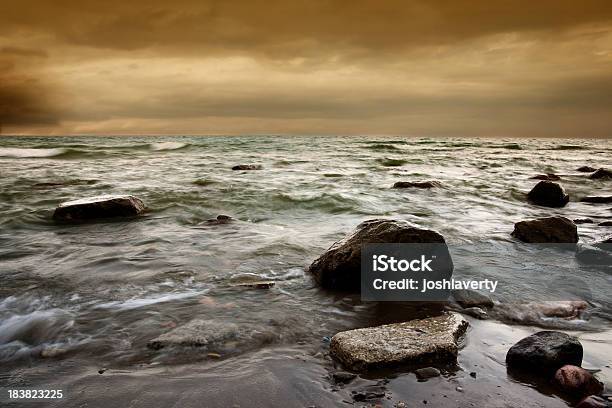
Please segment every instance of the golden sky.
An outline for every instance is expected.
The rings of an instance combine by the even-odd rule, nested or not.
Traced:
[[[0,2],[0,121],[3,133],[38,134],[376,134],[436,136],[612,137],[612,0],[555,1],[461,0],[266,0],[170,0],[22,0]]]

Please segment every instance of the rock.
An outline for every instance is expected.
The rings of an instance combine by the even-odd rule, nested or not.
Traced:
[[[589,305],[583,300],[572,300],[570,301],[554,301],[532,302],[521,304],[513,303],[497,305],[493,312],[494,317],[500,320],[513,322],[514,324],[537,325],[549,324],[553,323],[552,318],[568,320],[579,318]]]
[[[437,181],[423,181],[417,182],[401,181],[396,183],[391,187],[396,189],[405,188],[420,188],[425,189],[439,187],[443,185]]]
[[[352,396],[354,401],[363,401],[380,399],[385,397],[386,391],[385,387],[378,385],[372,385],[364,387],[362,390],[352,391]]]
[[[422,368],[415,370],[415,374],[419,380],[424,380],[440,376],[440,372],[437,368],[433,367],[424,367],[426,368]]]
[[[562,179],[559,176],[551,173],[546,173],[548,174],[540,174],[529,178],[532,179],[545,180],[552,181],[556,181]]]
[[[475,372],[470,372],[469,374],[472,378],[476,378],[477,377],[477,373]]]
[[[131,217],[136,216],[144,212],[146,208],[143,202],[139,199],[130,195],[107,195],[80,199],[61,203],[54,211],[53,218],[59,221],[80,221],[94,219],[118,217]]]
[[[569,196],[560,184],[549,181],[539,181],[528,194],[528,199],[533,203],[541,206],[552,207],[564,207],[569,201]]]
[[[455,362],[458,351],[457,341],[466,331],[468,323],[462,316],[456,313],[446,313],[438,316],[405,322],[352,330],[341,332],[332,337],[330,348],[330,354],[345,366],[352,370],[358,371],[397,366],[405,364],[418,365]]]
[[[331,376],[335,383],[347,384],[348,383],[354,380],[357,376],[356,374],[344,371],[337,371],[333,373],[332,372]]]
[[[507,367],[511,369],[528,370],[538,372],[553,374],[556,370],[565,365],[581,365],[583,354],[583,349],[581,344],[578,339],[561,332],[553,331],[541,331],[522,339],[511,347],[507,353],[506,358]]]
[[[516,223],[512,235],[516,238],[524,242],[531,243],[578,243],[578,237],[577,228],[576,224],[567,218],[558,216],[548,217],[522,221]]]
[[[444,238],[438,233],[432,230],[422,229],[404,221],[380,219],[373,219],[360,223],[354,232],[334,244],[309,266],[309,271],[320,286],[328,289],[343,290],[358,293],[360,289],[361,263],[361,250],[362,244],[369,243],[441,243],[446,244]],[[452,260],[450,267],[452,272]],[[447,258],[450,260],[450,253]]]
[[[577,167],[576,171],[583,172],[593,172],[597,170],[597,169],[594,168],[589,166],[582,166],[578,168]]]
[[[233,286],[245,287],[261,289],[269,289],[275,285],[275,281],[263,279],[261,276],[254,274],[240,274],[234,276],[230,278],[230,285]]]
[[[598,396],[588,396],[579,402],[574,408],[608,408],[612,406],[612,405],[604,399]]]
[[[600,248],[601,245],[596,244],[594,245],[588,245],[584,244],[578,246],[575,254],[576,258],[581,262],[586,264],[597,265],[608,265],[612,264],[612,254],[603,248]],[[605,247],[607,245],[602,245]]]
[[[476,318],[480,320],[485,320],[489,318],[489,316],[487,312],[481,308],[479,307],[469,307],[467,308],[463,308],[463,309],[459,311],[463,314]]]
[[[587,218],[583,218],[581,219],[575,219],[572,221],[576,224],[580,224],[593,223],[595,222],[591,219]]]
[[[580,200],[581,202],[594,203],[612,203],[612,196],[586,196]]]
[[[477,307],[482,308],[492,308],[494,305],[493,301],[487,296],[475,290],[465,289],[458,289],[452,291],[452,295],[455,301],[460,305],[465,308]]]
[[[599,222],[598,226],[612,226],[612,221],[605,221],[600,223]]]
[[[565,393],[575,398],[582,398],[591,395],[597,395],[603,392],[604,387],[602,383],[595,378],[590,372],[580,367],[573,365],[565,365],[557,370],[554,376],[554,382],[559,389]]]
[[[219,215],[215,218],[206,220],[204,223],[208,225],[218,225],[227,224],[233,221],[233,217],[226,215]]]
[[[260,165],[246,164],[248,165],[237,165],[232,167],[232,170],[236,170],[238,171],[243,170],[241,171],[257,170],[261,170],[263,167]]]
[[[155,338],[147,343],[147,347],[157,350],[165,347],[172,346],[207,347],[213,346],[219,343],[236,337],[238,330],[238,326],[231,323],[223,323],[212,320],[207,320],[195,319],[189,322]]]
[[[612,171],[602,168],[600,168],[593,173],[588,177],[591,179],[605,179],[612,178]]]

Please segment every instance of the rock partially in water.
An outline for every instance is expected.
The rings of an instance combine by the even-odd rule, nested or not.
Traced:
[[[362,245],[368,243],[440,243],[445,244],[444,238],[437,232],[417,227],[405,221],[381,219],[372,219],[360,223],[354,232],[334,244],[309,266],[309,271],[320,286],[329,289],[349,291],[359,293],[361,284],[360,275]],[[449,266],[452,273],[452,262],[448,253]]]
[[[240,171],[244,171],[259,170],[263,169],[263,166],[259,165],[249,164],[240,164],[242,165],[237,165],[232,167],[232,170]]]
[[[605,221],[600,223],[599,222],[598,226],[612,226],[612,221]]]
[[[582,224],[593,223],[595,222],[591,219],[587,218],[582,218],[580,219],[575,219],[572,221],[576,224]]]
[[[553,181],[557,181],[561,179],[561,177],[552,173],[549,173],[545,174],[539,174],[529,178],[532,179],[542,180]]]
[[[446,313],[438,316],[405,322],[345,331],[337,334],[331,339],[330,350],[331,355],[351,370],[360,371],[404,365],[421,365],[456,362],[458,350],[458,340],[465,332],[469,323],[458,313]]]
[[[437,181],[421,181],[413,182],[405,181],[401,181],[396,183],[391,187],[396,189],[409,188],[417,188],[426,189],[440,187],[443,185]]]
[[[219,215],[215,218],[206,220],[201,224],[210,225],[221,225],[230,223],[234,221],[234,220],[231,216],[220,214],[222,215]]]
[[[541,331],[522,339],[511,347],[507,353],[506,358],[507,367],[510,369],[527,370],[534,372],[546,373],[551,375],[562,366],[567,365],[573,365],[580,366],[582,361],[583,353],[583,349],[581,343],[574,337],[558,331]]]
[[[569,196],[560,184],[550,181],[539,181],[528,194],[528,199],[533,203],[541,206],[552,207],[564,207],[569,201]]]
[[[426,368],[422,368],[415,370],[415,374],[418,379],[421,380],[428,380],[426,379],[437,377],[441,375],[440,370],[434,367],[424,367]]]
[[[133,217],[142,214],[146,208],[143,202],[139,199],[130,195],[106,195],[80,199],[61,203],[56,209],[52,217],[58,221],[80,221],[96,219],[119,217]]]
[[[578,168],[577,167],[576,171],[581,172],[593,172],[597,170],[598,169],[588,166],[582,166]]]
[[[378,400],[384,398],[386,394],[386,387],[379,385],[368,385],[359,390],[352,391],[352,396],[354,401],[360,402],[374,400]]]
[[[585,398],[578,403],[574,408],[608,408],[612,407],[612,403],[608,401],[601,397],[592,395]]]
[[[451,292],[454,300],[460,305],[465,308],[477,307],[482,308],[492,308],[494,304],[491,298],[486,295],[479,292],[475,290],[465,289],[456,289]]]
[[[344,371],[336,371],[331,374],[331,376],[335,383],[340,384],[345,384],[349,383],[354,380],[357,376],[356,374]]]
[[[157,337],[147,343],[147,347],[157,350],[162,348],[171,346],[202,347],[210,347],[231,339],[237,337],[239,329],[237,325],[232,323],[224,323],[212,320],[207,320],[195,319],[187,323]]]
[[[580,200],[581,202],[594,203],[612,203],[612,196],[586,196]]]
[[[567,218],[559,216],[554,216],[522,221],[516,223],[512,235],[516,238],[524,242],[531,243],[578,243],[578,238],[577,227],[574,222]]]
[[[612,178],[612,171],[602,168],[600,168],[593,173],[588,177],[591,179],[608,179]]]
[[[235,276],[230,279],[230,285],[232,286],[252,288],[261,289],[270,289],[275,285],[275,281],[269,280],[265,280],[260,277],[256,275],[245,274],[241,275]]]
[[[491,313],[497,319],[510,322],[517,324],[554,326],[558,321],[552,319],[560,319],[567,321],[579,318],[586,310],[588,305],[585,301],[579,300],[572,300],[568,301],[555,301],[531,302],[520,304],[508,303],[510,304],[503,303],[497,306]]]
[[[573,365],[565,365],[557,370],[554,376],[554,383],[562,392],[574,398],[579,399],[592,395],[597,395],[603,392],[604,387],[602,383],[598,380],[588,371],[580,367]]]

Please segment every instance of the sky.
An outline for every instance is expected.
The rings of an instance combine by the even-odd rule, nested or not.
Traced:
[[[21,0],[0,2],[0,126],[3,134],[193,134],[366,135],[528,137],[612,138],[612,0],[565,1],[455,0],[225,0],[129,0]]]

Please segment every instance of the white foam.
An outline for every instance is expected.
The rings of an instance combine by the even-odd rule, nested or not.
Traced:
[[[169,150],[174,150],[182,148],[186,146],[187,146],[187,144],[178,142],[160,142],[156,143],[152,143],[151,145],[151,149],[156,151]]]
[[[0,157],[25,158],[41,158],[54,157],[63,154],[68,150],[61,148],[0,148]]]
[[[209,290],[202,290],[198,291],[191,291],[178,293],[164,294],[141,298],[134,298],[123,301],[115,301],[103,303],[96,306],[96,308],[125,310],[129,310],[151,305],[154,304],[192,297],[206,292]]]

